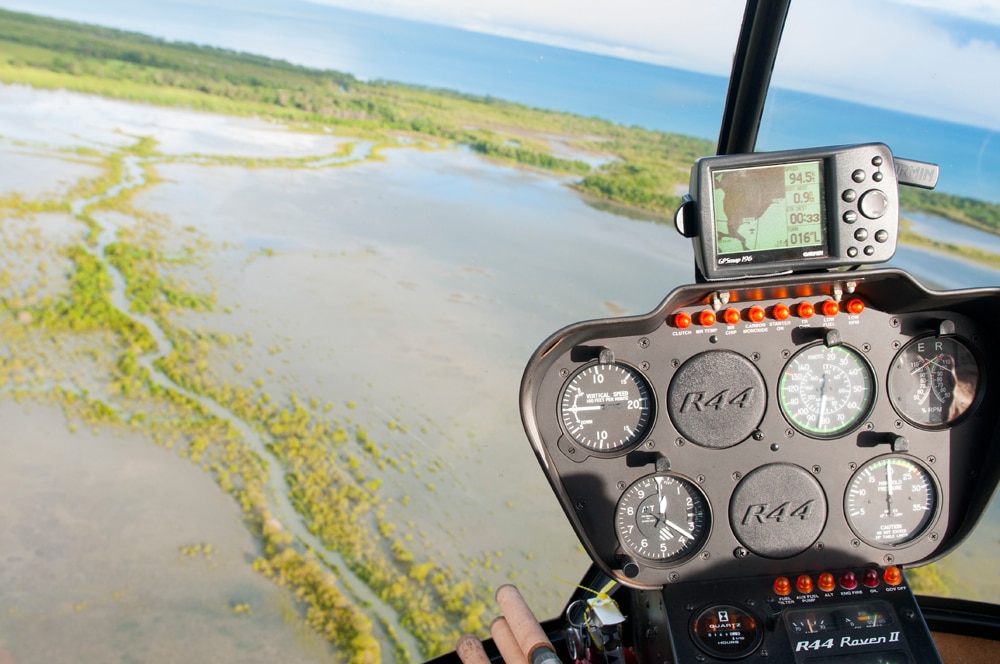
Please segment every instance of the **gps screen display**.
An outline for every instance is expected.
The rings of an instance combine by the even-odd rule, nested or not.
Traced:
[[[761,261],[799,260],[828,256],[823,205],[822,160],[811,160],[777,165],[712,170],[713,215],[716,239],[716,265],[722,268]]]

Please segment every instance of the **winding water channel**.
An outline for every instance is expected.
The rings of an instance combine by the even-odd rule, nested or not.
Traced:
[[[118,228],[111,215],[98,215],[90,217],[102,227],[96,244],[86,248],[94,257],[103,262],[112,282],[111,302],[120,312],[146,328],[156,342],[156,350],[141,356],[138,361],[149,373],[152,380],[161,387],[177,392],[197,402],[218,418],[227,422],[241,435],[246,445],[261,458],[266,460],[269,507],[284,529],[296,537],[301,546],[310,549],[339,579],[343,590],[382,632],[380,641],[384,644],[394,642],[405,650],[412,661],[423,660],[417,640],[401,623],[395,610],[376,595],[350,568],[340,554],[327,548],[321,540],[309,531],[303,516],[296,511],[288,496],[289,488],[280,462],[268,448],[265,436],[215,401],[186,389],[176,383],[158,369],[156,361],[173,353],[173,345],[157,322],[149,316],[132,311],[124,277],[117,268],[104,258],[106,248],[117,240]],[[112,198],[124,191],[144,185],[146,181],[143,158],[131,156],[125,158],[121,181],[98,196],[71,201],[71,212],[76,218],[86,214],[89,208],[103,200]],[[370,152],[370,144],[356,144],[349,157],[323,162],[332,164],[365,158]],[[394,648],[382,647],[382,662],[394,662],[396,653]]]

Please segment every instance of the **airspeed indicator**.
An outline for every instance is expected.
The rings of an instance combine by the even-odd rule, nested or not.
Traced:
[[[560,419],[567,435],[577,444],[591,451],[600,453],[617,452],[641,440],[649,429],[653,416],[653,401],[649,384],[638,371],[624,364],[613,362],[590,364],[573,375],[563,388],[559,408]]]

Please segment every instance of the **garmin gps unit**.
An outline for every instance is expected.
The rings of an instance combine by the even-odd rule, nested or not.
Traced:
[[[898,186],[893,154],[885,144],[869,144],[699,158],[692,169],[690,192],[676,217],[677,228],[684,236],[693,238],[697,266],[705,279],[716,280],[814,270],[888,261],[895,253],[898,231]]]

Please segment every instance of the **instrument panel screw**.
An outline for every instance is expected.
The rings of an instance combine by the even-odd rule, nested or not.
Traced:
[[[928,537],[929,537],[930,541],[935,542],[939,539],[939,534],[935,532],[931,532],[933,533],[930,533]]]
[[[868,343],[866,343],[862,345],[862,351],[866,353],[870,352],[872,346]]]
[[[916,613],[911,609],[905,609],[903,612],[903,616],[907,619],[913,620],[916,616]]]
[[[755,362],[759,361],[761,357],[759,352],[754,352],[750,354],[750,359]]]
[[[871,422],[867,422],[865,426],[865,430],[870,431],[874,429],[875,425]]]
[[[695,605],[690,603],[686,605],[685,604],[685,609],[690,612],[694,610],[695,606]]]
[[[638,340],[638,344],[639,348],[643,348],[644,349],[649,347],[650,343],[649,339],[645,337],[643,337]]]
[[[640,368],[645,371],[649,369],[650,367],[650,363],[645,361],[640,364]]]
[[[893,564],[894,560],[894,556],[892,554],[888,554],[884,556],[884,560],[885,564],[889,565]]]
[[[584,500],[578,500],[575,504],[576,509],[581,511],[585,509],[588,503]]]
[[[760,652],[760,656],[763,658],[765,658],[769,656],[768,650],[766,649],[762,649]]]
[[[680,364],[679,360],[675,359],[672,359],[670,363],[671,368],[677,368]]]
[[[742,547],[737,547],[733,553],[734,557],[740,559],[745,558],[749,556],[749,552],[746,548]]]
[[[784,434],[786,438],[790,438],[794,436],[794,431],[790,428],[789,428],[785,430]]]
[[[696,477],[696,481],[700,484],[704,483],[706,480],[706,476],[702,474],[700,474]]]
[[[901,346],[901,343],[897,341],[894,341],[891,345],[894,350],[898,350]]]
[[[742,478],[742,474],[738,471],[734,471],[732,474],[732,478],[734,481],[738,481]]]
[[[819,474],[821,471],[821,466],[819,465],[813,465],[812,468],[812,472],[815,474]]]
[[[818,542],[814,545],[815,550],[820,551],[824,550],[825,549],[825,545],[822,541]]]
[[[758,429],[753,432],[752,436],[755,441],[760,441],[764,439],[764,433]]]
[[[672,582],[677,582],[680,578],[680,577],[679,573],[675,572],[671,572],[668,577],[669,581]]]
[[[626,483],[623,481],[618,481],[616,485],[618,489],[619,490],[623,491],[626,487]]]
[[[653,449],[655,446],[655,441],[651,440],[649,440],[645,443],[645,447],[648,449]]]
[[[901,429],[903,426],[903,421],[898,419],[894,421],[894,427],[897,429]]]
[[[565,378],[568,374],[569,373],[568,369],[562,368],[559,372],[560,377],[561,377]]]
[[[683,438],[679,437],[675,440],[675,445],[679,447],[681,447],[685,445],[685,441]]]
[[[849,470],[853,471],[857,469],[857,463],[855,462],[850,462],[848,465]]]
[[[892,317],[889,322],[890,326],[896,328],[900,327],[900,321],[897,317]]]
[[[782,350],[780,354],[783,359],[787,359],[791,356],[791,352],[789,350],[785,349],[783,350]]]
[[[977,343],[979,343],[980,339],[980,336],[977,334],[971,337],[972,342]]]
[[[859,548],[861,544],[860,540],[856,539],[852,539],[851,542],[851,546],[854,548]]]
[[[928,463],[932,464],[936,463],[936,456],[932,455],[931,455],[927,457],[927,459]]]
[[[701,560],[706,561],[710,558],[711,554],[709,552],[705,551],[700,554],[700,556]]]

